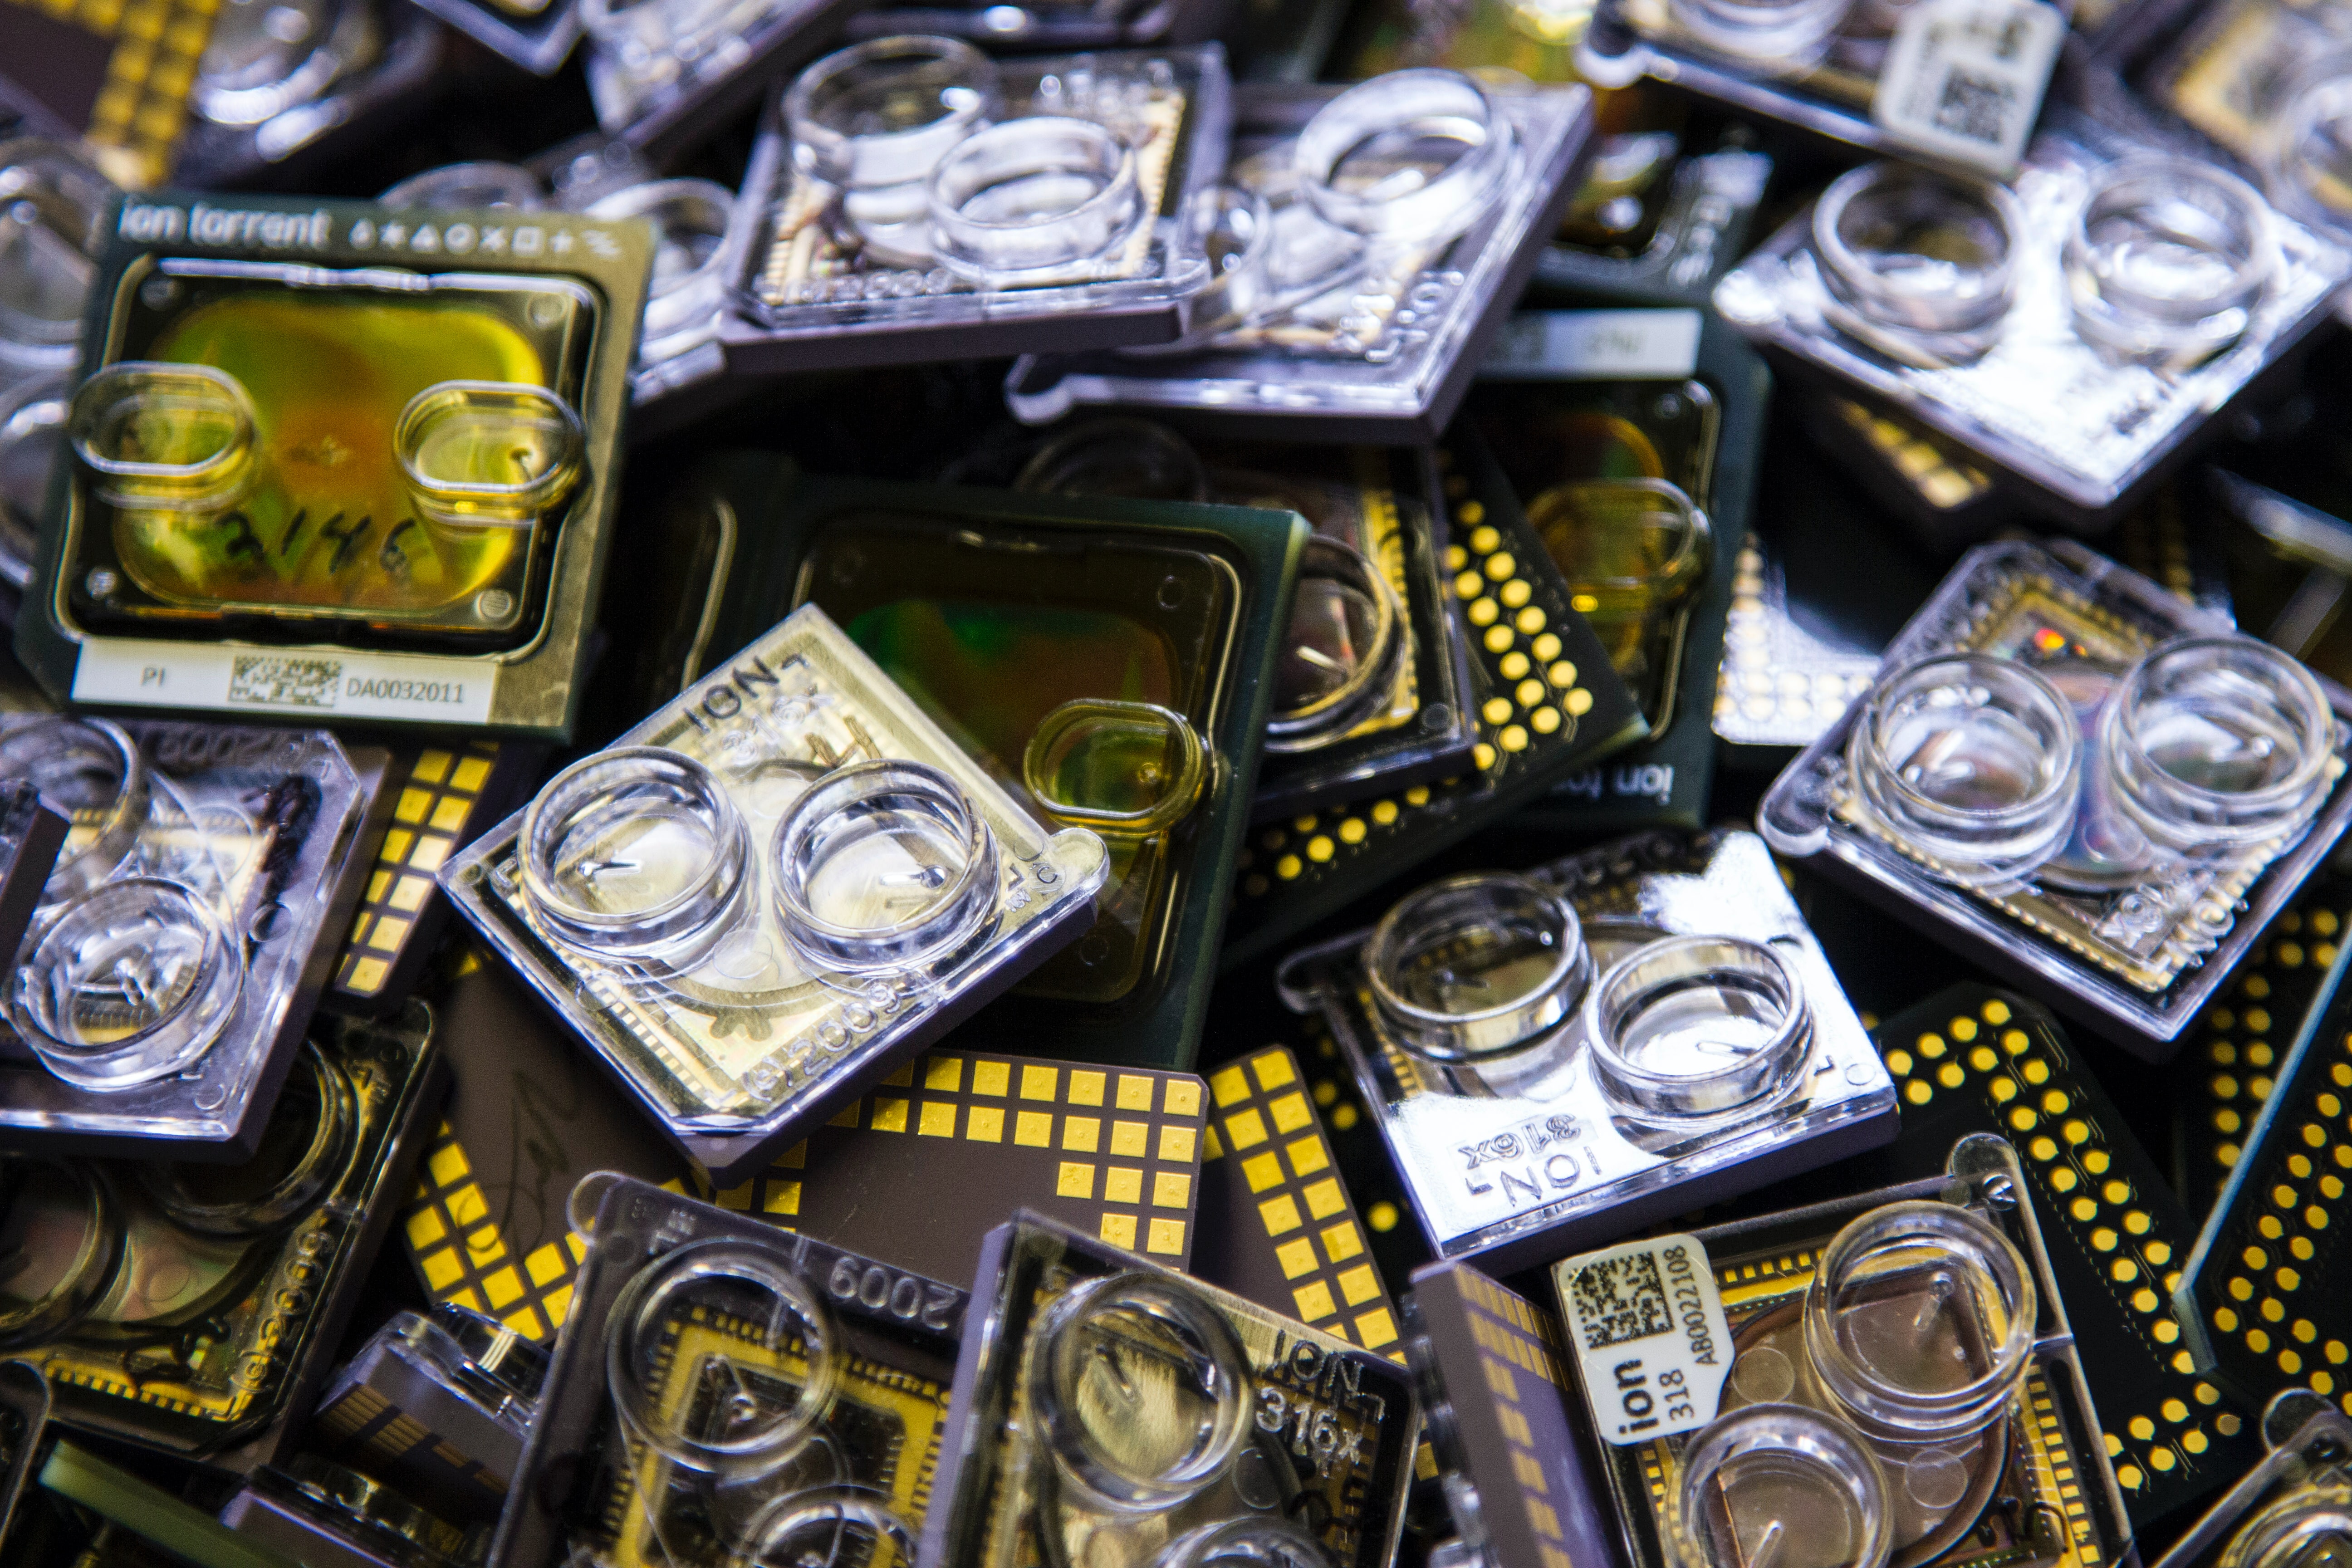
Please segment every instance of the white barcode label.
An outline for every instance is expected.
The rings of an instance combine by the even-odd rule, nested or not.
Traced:
[[[320,723],[362,719],[482,725],[489,717],[499,667],[488,660],[440,656],[333,649],[266,649],[231,645],[94,638],[83,644],[71,691],[74,701],[254,713]]]
[[[1874,121],[1897,141],[2006,180],[2014,173],[2038,114],[2066,29],[2058,8],[2041,0],[1918,0],[1898,20],[1871,107]]]
[[[1699,1428],[1715,1419],[1732,1358],[1730,1333],[1708,1257],[1700,1242],[1685,1234],[1634,1241],[1564,1264],[1561,1290],[1596,1431],[1612,1445],[1631,1446]]]

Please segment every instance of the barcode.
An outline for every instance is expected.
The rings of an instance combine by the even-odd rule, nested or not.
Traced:
[[[2006,80],[1979,75],[1960,67],[1948,67],[1933,117],[1934,128],[1963,138],[1994,145],[2002,143],[2017,100],[2013,86]]]
[[[1639,1252],[1587,1264],[1577,1273],[1571,1290],[1587,1352],[1670,1331],[1674,1328],[1654,1254]]]
[[[333,708],[337,688],[343,668],[339,659],[276,656],[247,655],[236,658],[226,700],[235,703]]]

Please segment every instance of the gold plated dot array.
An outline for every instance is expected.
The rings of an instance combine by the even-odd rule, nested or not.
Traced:
[[[2035,1195],[2043,1221],[2058,1220],[2067,1234],[2047,1237],[2053,1254],[2070,1243],[2086,1255],[2114,1303],[2116,1321],[2126,1323],[2147,1351],[2154,1375],[2124,1388],[2101,1387],[2106,1447],[2124,1490],[2140,1495],[2197,1464],[2221,1439],[2236,1437],[2246,1426],[2246,1415],[2199,1373],[2171,1302],[2192,1239],[2177,1213],[2160,1222],[2169,1205],[2135,1189],[2053,1028],[2026,1005],[1987,994],[1933,1027],[1879,1042],[1902,1104],[1917,1112],[1953,1094],[1969,1096],[1989,1124],[2013,1143],[2040,1190]],[[2096,1306],[2070,1299],[2069,1309],[2079,1319]]]
[[[1571,741],[1596,700],[1539,598],[1523,557],[1454,468],[1452,453],[1441,451],[1453,540],[1442,556],[1455,610],[1466,627],[1465,641],[1483,668],[1487,696],[1476,707],[1479,733],[1472,758],[1478,773],[1492,773],[1540,742]],[[1377,853],[1385,833],[1410,833],[1420,812],[1452,809],[1453,797],[1477,785],[1471,778],[1454,778],[1361,802],[1351,802],[1259,830],[1240,858],[1234,895],[1237,906],[1265,897],[1352,852]]]

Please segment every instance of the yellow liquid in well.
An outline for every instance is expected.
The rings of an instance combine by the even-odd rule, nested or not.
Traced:
[[[237,506],[209,518],[152,512],[120,512],[114,520],[116,551],[139,586],[162,600],[203,604],[226,602],[416,613],[463,600],[503,577],[532,535],[530,528],[451,529],[418,519],[393,448],[393,425],[414,395],[444,380],[482,380],[548,385],[548,369],[523,333],[491,311],[452,301],[346,301],[258,294],[203,304],[169,327],[145,357],[219,367],[244,384],[257,410],[257,484]]]

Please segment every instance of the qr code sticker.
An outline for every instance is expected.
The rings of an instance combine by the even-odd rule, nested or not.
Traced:
[[[1948,69],[1931,121],[1937,130],[1990,145],[2002,144],[2018,100],[2013,84],[1956,66]]]
[[[269,655],[247,655],[236,658],[226,700],[233,703],[332,709],[342,668],[340,659]]]
[[[1674,1327],[1655,1255],[1645,1251],[1601,1259],[1586,1265],[1577,1273],[1572,1289],[1577,1315],[1589,1352],[1670,1331]]]

